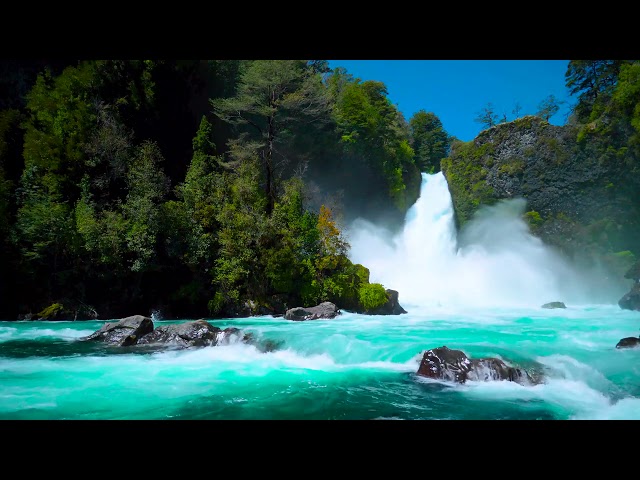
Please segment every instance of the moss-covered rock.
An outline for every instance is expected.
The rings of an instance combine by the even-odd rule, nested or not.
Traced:
[[[358,291],[358,296],[360,304],[365,311],[375,310],[385,304],[388,300],[386,292],[383,286],[377,282],[372,284],[365,284],[360,287]]]
[[[55,303],[45,308],[36,315],[37,318],[43,320],[50,320],[55,319],[61,315],[64,311],[64,306],[59,303]]]
[[[640,252],[640,177],[630,172],[632,161],[627,150],[611,149],[607,139],[591,137],[578,141],[578,128],[574,126],[554,126],[537,116],[526,116],[514,121],[497,125],[482,132],[471,142],[454,142],[448,158],[442,160],[441,167],[448,182],[453,201],[458,227],[463,227],[481,205],[490,205],[502,199],[521,197],[527,200],[528,211],[524,216],[533,233],[549,244],[554,245],[570,257],[591,265],[600,265],[610,274],[609,278],[621,278],[629,267],[632,256]],[[620,252],[629,252],[630,256]]]
[[[36,314],[31,316],[30,319],[35,320],[94,320],[98,318],[98,314],[93,307],[67,299],[63,299],[62,301],[54,303],[46,307]]]

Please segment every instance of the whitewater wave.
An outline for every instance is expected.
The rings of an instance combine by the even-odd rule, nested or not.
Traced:
[[[38,328],[20,329],[13,327],[0,327],[0,343],[3,342],[15,340],[32,340],[46,338],[52,338],[70,341],[92,334],[95,330],[81,330],[70,328],[57,329],[43,328]]]

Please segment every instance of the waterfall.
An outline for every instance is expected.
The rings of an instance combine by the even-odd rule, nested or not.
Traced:
[[[527,223],[521,218],[527,205],[524,199],[504,200],[493,206],[481,208],[458,235],[456,231],[453,206],[446,179],[441,172],[432,175],[423,173],[420,197],[407,213],[403,230],[394,237],[383,228],[361,219],[356,220],[348,230],[351,247],[351,260],[370,268],[370,282],[377,282],[400,292],[400,301],[403,305],[457,307],[538,307],[544,303],[557,300],[569,303],[596,303],[588,278],[573,267],[559,254],[530,233]]]

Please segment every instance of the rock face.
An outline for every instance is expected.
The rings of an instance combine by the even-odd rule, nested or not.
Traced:
[[[550,309],[562,308],[562,309],[566,308],[566,305],[562,302],[549,302],[551,303],[547,303],[541,306],[541,308]]]
[[[367,312],[367,314],[374,315],[394,315],[405,314],[408,312],[401,307],[398,301],[398,292],[394,290],[386,289],[386,292],[388,299],[387,303],[376,309],[371,311]]]
[[[640,310],[640,283],[636,282],[632,287],[630,291],[621,298],[618,303],[622,309],[633,310]]]
[[[123,346],[135,345],[143,336],[153,331],[154,326],[151,318],[140,315],[134,315],[120,320],[116,322],[104,324],[99,330],[88,336],[80,339],[87,341],[100,341],[110,345]]]
[[[295,307],[286,311],[284,318],[289,320],[300,321],[320,319],[331,319],[336,317],[340,313],[335,304],[330,302],[324,302],[314,307]]]
[[[96,320],[99,316],[97,312],[93,307],[80,303],[71,301],[64,299],[59,302],[53,303],[36,314],[31,313],[20,315],[17,320],[46,320],[51,321],[66,320]]]
[[[626,348],[632,348],[640,346],[640,338],[636,337],[627,337],[622,339],[621,339],[616,346],[617,349]]]
[[[625,286],[623,276],[632,257],[624,255],[625,251],[640,252],[640,223],[630,220],[640,217],[640,204],[637,200],[640,177],[630,174],[624,163],[631,160],[631,150],[619,153],[625,160],[608,161],[607,147],[595,136],[587,135],[581,143],[577,141],[577,129],[574,125],[554,126],[538,117],[524,116],[513,121],[500,124],[483,131],[472,142],[453,142],[449,157],[442,160],[441,167],[449,186],[459,227],[463,226],[481,206],[494,204],[504,199],[522,198],[527,201],[522,213],[532,232],[546,243],[553,245],[570,257],[591,264],[597,261],[610,275],[602,280],[603,290],[609,289],[614,281],[621,287]]]
[[[425,377],[464,383],[468,380],[477,381],[507,380],[526,385],[534,383],[533,379],[525,370],[509,366],[499,359],[494,358],[470,359],[460,350],[453,350],[445,346],[425,351],[417,374]]]
[[[180,324],[162,325],[138,340],[137,345],[154,344],[161,344],[177,346],[186,348],[194,346],[200,347],[216,345],[218,336],[221,329],[213,326],[204,320],[198,320]]]

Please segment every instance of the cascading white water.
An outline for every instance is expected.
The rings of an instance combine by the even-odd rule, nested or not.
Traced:
[[[587,278],[572,268],[567,261],[537,238],[531,235],[527,225],[522,218],[526,205],[523,199],[505,200],[494,206],[482,208],[457,237],[452,201],[445,176],[441,172],[433,175],[422,173],[421,196],[407,213],[404,230],[393,238],[386,230],[361,219],[355,221],[350,230],[351,260],[369,267],[371,275],[370,280],[399,291],[401,304],[422,306],[465,307],[537,307],[550,301],[563,301],[567,303],[596,303]]]

